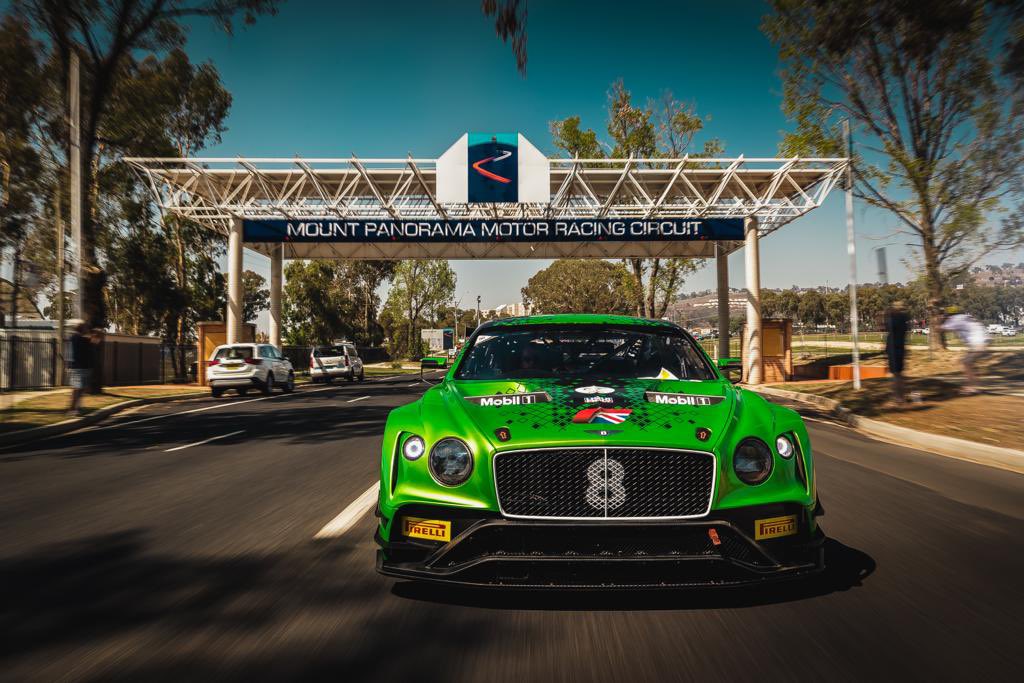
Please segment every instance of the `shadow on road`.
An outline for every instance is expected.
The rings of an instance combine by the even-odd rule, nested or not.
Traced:
[[[224,678],[229,673],[240,680],[344,678],[353,671],[377,670],[384,680],[423,680],[422,671],[444,671],[450,637],[465,647],[482,646],[490,637],[483,614],[437,630],[436,611],[427,609],[401,616],[402,627],[415,636],[402,641],[402,657],[395,657],[395,613],[381,607],[388,599],[388,583],[368,569],[364,555],[351,544],[291,547],[280,552],[209,556],[153,552],[144,530],[133,530],[54,545],[22,556],[0,560],[0,677],[57,679],[77,670],[76,678],[105,679],[110,676],[132,680],[207,680]]]
[[[863,581],[875,571],[876,563],[870,555],[829,538],[825,544],[826,568],[822,574],[804,579],[740,587],[659,590],[524,590],[451,586],[427,583],[403,582],[394,584],[392,594],[406,599],[450,605],[510,610],[648,611],[721,609],[760,606],[808,599],[861,586]]]

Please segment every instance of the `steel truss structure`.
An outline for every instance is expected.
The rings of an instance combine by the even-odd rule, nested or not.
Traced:
[[[716,159],[550,159],[550,201],[546,203],[442,204],[436,199],[436,159],[283,158],[132,158],[125,160],[145,179],[161,209],[227,234],[233,219],[448,220],[473,219],[617,218],[757,218],[760,237],[819,206],[842,177],[848,163],[846,158],[739,158]],[[285,258],[529,258],[657,256],[713,257],[715,245],[708,242],[595,243],[401,244],[285,244]],[[270,245],[247,244],[251,248],[269,254]],[[743,242],[718,243],[733,252]]]

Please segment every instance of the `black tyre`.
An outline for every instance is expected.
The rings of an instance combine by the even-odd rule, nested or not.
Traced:
[[[245,397],[248,393],[248,388],[242,387],[244,388],[238,388],[237,391],[237,395]]]
[[[282,391],[285,393],[293,393],[295,386],[295,380],[294,373],[289,373],[289,374],[285,383],[282,387]]]
[[[211,389],[211,396],[214,398],[218,398],[222,396],[224,392],[224,389],[212,388]]]
[[[358,379],[359,382],[363,382],[365,378],[365,371],[361,369]]]
[[[265,395],[269,395],[273,393],[274,387],[274,379],[272,373],[268,373],[267,378],[265,382],[262,387],[262,393]]]

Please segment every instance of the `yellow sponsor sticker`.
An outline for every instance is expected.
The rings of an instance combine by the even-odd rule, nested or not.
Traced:
[[[755,540],[767,539],[792,535],[797,534],[797,519],[796,515],[788,515],[764,519],[759,519],[755,521]]]
[[[403,534],[407,537],[446,542],[451,540],[451,523],[448,521],[427,519],[408,517],[404,517],[402,527]]]

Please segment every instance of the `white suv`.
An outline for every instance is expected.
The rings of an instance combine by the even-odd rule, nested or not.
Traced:
[[[363,381],[365,374],[362,361],[359,357],[355,346],[350,343],[342,342],[329,345],[312,347],[310,358],[310,376],[312,382],[329,382],[336,378],[345,378],[351,381],[356,380]]]
[[[258,388],[265,394],[270,394],[277,385],[287,394],[294,390],[294,373],[292,365],[274,346],[267,344],[232,344],[217,346],[207,363],[206,376],[213,397],[219,397],[226,389],[235,389],[239,395],[244,396],[250,388]]]

